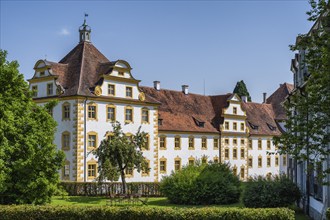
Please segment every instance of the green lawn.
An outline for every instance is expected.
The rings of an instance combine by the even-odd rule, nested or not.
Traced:
[[[73,196],[69,196],[65,198],[59,197],[53,197],[51,204],[52,205],[74,205],[85,206],[106,205],[107,198],[103,197],[95,197]],[[196,208],[203,207],[205,206],[183,205],[178,205],[170,204],[168,200],[167,199],[163,197],[158,197],[160,198],[149,198],[147,203],[148,207],[170,207],[185,208],[194,207]],[[309,218],[303,214],[301,210],[297,209],[296,210],[296,219],[299,220],[309,220]],[[245,206],[241,203],[234,203],[236,204],[226,205],[211,205],[214,207],[243,207]],[[130,206],[133,204],[123,203],[121,204],[116,204],[116,206]],[[134,206],[144,206],[141,204],[134,204]]]

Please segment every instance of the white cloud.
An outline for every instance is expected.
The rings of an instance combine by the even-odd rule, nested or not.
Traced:
[[[66,36],[70,35],[70,33],[66,28],[62,28],[60,32],[59,31],[59,35]]]

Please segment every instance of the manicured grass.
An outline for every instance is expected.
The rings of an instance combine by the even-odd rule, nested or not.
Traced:
[[[51,204],[52,205],[68,205],[91,206],[99,206],[106,205],[106,201],[109,200],[105,197],[96,197],[74,196],[68,196],[63,198],[59,196],[55,197],[53,197]],[[185,208],[189,208],[193,207],[198,208],[204,207],[206,206],[186,205],[180,205],[170,204],[168,200],[167,199],[163,197],[158,197],[160,198],[149,198],[147,203],[148,207],[170,207]],[[295,210],[296,212],[296,220],[310,220],[307,216],[302,213],[302,211],[296,208]],[[245,206],[241,203],[234,203],[236,204],[226,205],[212,205],[212,207],[243,207]],[[134,204],[124,203],[120,203],[122,204],[116,204],[116,206],[143,206],[143,204],[142,203]]]

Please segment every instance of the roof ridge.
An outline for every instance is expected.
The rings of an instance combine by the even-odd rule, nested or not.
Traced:
[[[84,62],[85,45],[85,42],[81,43],[83,44],[82,53],[80,68],[79,81],[77,90],[77,94],[80,95],[80,91],[82,79]]]

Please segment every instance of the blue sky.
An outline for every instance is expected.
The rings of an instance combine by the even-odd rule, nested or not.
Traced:
[[[68,53],[78,42],[78,28],[83,22],[83,17],[85,12],[89,14],[86,22],[92,27],[92,42],[109,60],[123,59],[129,62],[133,68],[133,77],[142,80],[141,85],[152,86],[153,80],[160,80],[162,88],[180,90],[182,84],[189,84],[190,92],[203,94],[205,80],[205,93],[211,95],[232,92],[237,81],[244,80],[254,101],[258,102],[262,101],[262,93],[265,92],[269,95],[278,88],[279,84],[285,82],[292,82],[292,74],[289,69],[291,60],[294,55],[289,49],[288,45],[293,44],[298,33],[306,33],[312,24],[308,22],[306,12],[309,8],[308,1],[126,1],[5,1],[1,0],[0,47],[8,51],[8,60],[17,60],[20,64],[20,70],[27,80],[33,76],[33,66],[37,60],[46,58],[51,61],[58,61]]]

